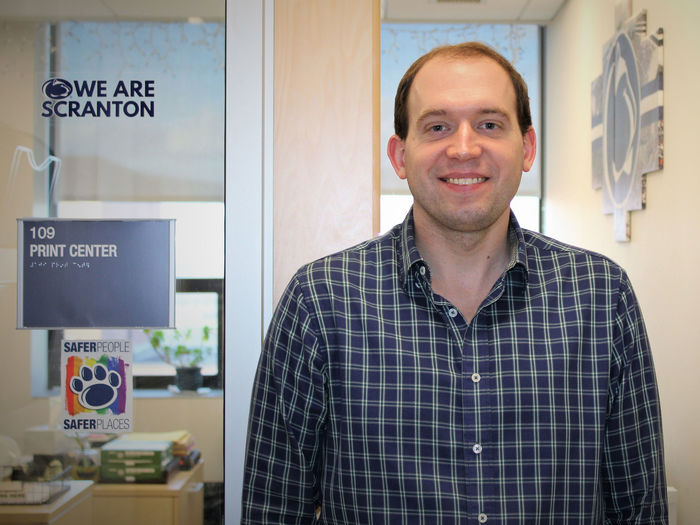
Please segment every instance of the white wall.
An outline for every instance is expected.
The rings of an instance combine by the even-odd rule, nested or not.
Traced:
[[[569,0],[546,30],[545,89],[546,106],[542,149],[544,157],[544,232],[565,241],[601,252],[623,265],[631,276],[644,313],[652,345],[661,395],[668,481],[679,490],[679,525],[697,524],[700,516],[700,405],[696,386],[700,367],[700,343],[696,335],[700,278],[695,262],[700,256],[699,232],[700,217],[697,151],[700,146],[700,106],[697,87],[700,83],[697,57],[700,52],[700,3],[696,0],[633,0],[633,13],[648,9],[649,31],[664,28],[665,148],[665,167],[647,176],[647,209],[632,213],[632,239],[630,243],[614,243],[612,216],[602,214],[601,191],[591,189],[591,131],[590,84],[602,71],[602,45],[614,35],[614,0]]]
[[[32,92],[25,86],[36,84],[34,69],[34,56],[42,51],[36,48],[34,40],[35,28],[33,24],[23,23],[10,24],[0,21],[4,45],[0,45],[0,70],[2,78],[0,85],[0,342],[0,355],[3,363],[0,367],[0,435],[6,435],[17,441],[21,439],[25,427],[45,422],[41,418],[48,418],[48,401],[32,399],[30,372],[30,332],[16,330],[16,285],[17,257],[16,244],[17,218],[31,215],[34,190],[33,175],[30,169],[21,170],[14,179],[10,179],[10,167],[14,149],[17,145],[34,146],[35,137]]]

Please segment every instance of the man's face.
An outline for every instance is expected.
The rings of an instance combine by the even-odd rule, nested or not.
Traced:
[[[408,134],[404,142],[395,135],[389,140],[388,154],[399,177],[407,180],[414,199],[415,226],[454,232],[474,232],[487,230],[495,224],[507,221],[510,203],[518,188],[522,172],[531,169],[535,154],[535,132],[531,129],[522,135],[517,120],[515,93],[509,76],[501,66],[489,58],[450,59],[438,57],[427,62],[415,77],[408,98]]]

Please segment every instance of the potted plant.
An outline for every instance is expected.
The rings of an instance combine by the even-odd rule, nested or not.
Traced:
[[[213,350],[204,344],[209,340],[211,330],[209,326],[203,326],[200,340],[193,340],[192,329],[183,330],[175,329],[166,331],[145,329],[144,333],[148,336],[151,346],[159,357],[166,363],[174,367],[176,372],[176,386],[181,390],[196,390],[202,386],[201,365],[203,361]]]
[[[91,448],[87,441],[87,436],[83,436],[76,433],[74,437],[78,445],[79,449],[72,470],[72,477],[75,479],[97,481],[99,473],[99,466],[98,451]]]

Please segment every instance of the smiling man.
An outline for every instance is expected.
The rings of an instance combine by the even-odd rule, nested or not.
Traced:
[[[626,273],[607,258],[520,228],[509,207],[523,173],[531,168],[537,148],[525,83],[506,59],[482,44],[468,43],[434,49],[411,66],[400,83],[395,102],[395,135],[389,140],[388,154],[398,175],[408,181],[415,203],[404,222],[383,236],[306,265],[297,272],[280,301],[268,332],[254,385],[243,493],[243,523],[309,523],[312,519],[331,524],[461,524],[465,523],[540,524],[666,523],[667,512],[660,411],[652,359],[641,313]]]
[[[517,191],[523,171],[530,170],[535,157],[536,139],[528,109],[523,130],[518,123],[515,88],[507,72],[492,59],[476,53],[463,59],[437,56],[431,60],[426,56],[411,85],[405,114],[398,108],[396,114],[409,122],[398,126],[404,136],[395,135],[389,140],[388,154],[399,177],[407,179],[414,199],[413,215],[417,248],[431,269],[433,290],[451,301],[469,321],[504,269],[510,257],[507,239],[511,201]]]

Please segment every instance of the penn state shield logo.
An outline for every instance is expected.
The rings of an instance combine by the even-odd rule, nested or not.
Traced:
[[[652,36],[647,36],[647,15],[645,10],[636,16],[619,23],[619,29],[613,38],[604,46],[602,75],[592,83],[592,152],[593,188],[602,188],[603,212],[614,215],[614,238],[618,241],[629,241],[631,237],[630,211],[643,209],[645,202],[645,177],[647,173],[660,169],[663,165],[663,30],[659,29]]]

